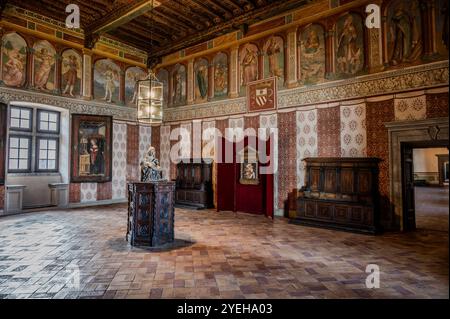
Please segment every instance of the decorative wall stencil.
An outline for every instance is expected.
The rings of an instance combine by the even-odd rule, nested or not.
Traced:
[[[112,182],[108,182],[104,183],[97,183],[97,200],[108,200],[112,199]]]
[[[177,161],[170,161],[170,175],[171,173],[170,179],[172,180],[176,179],[177,175],[177,167],[178,161],[182,158],[181,151],[182,150],[179,150],[176,155],[176,158],[173,159]],[[176,137],[179,139],[175,140],[170,140],[170,144],[171,150],[176,144],[180,143],[181,138],[178,136]],[[180,129],[180,124],[173,124],[175,125],[170,125],[171,132],[173,132],[176,130]]]
[[[192,156],[192,123],[184,123],[180,125],[182,136],[182,140],[181,144],[182,150],[182,158],[191,158]]]
[[[410,120],[418,120],[426,118],[426,96],[424,95],[408,98],[396,98],[394,102],[395,116],[395,120],[399,121]]]
[[[389,191],[389,140],[388,131],[384,124],[390,122],[394,121],[394,102],[391,98],[391,100],[376,102],[368,102],[366,107],[367,137],[367,156],[380,158],[378,183],[379,187],[381,208],[380,211],[382,215],[388,215],[390,210]],[[383,216],[382,219],[390,219]]]
[[[81,184],[79,183],[70,183],[69,188],[69,203],[79,203],[80,201],[81,192],[80,187],[81,189]]]
[[[23,86],[26,80],[27,58],[27,45],[24,39],[16,33],[8,33],[2,37],[1,58],[1,64],[2,80],[6,86],[19,87]]]
[[[93,87],[94,91],[93,94],[95,99],[98,100],[106,101],[110,103],[117,103],[119,100],[119,96],[120,74],[121,70],[112,60],[108,59],[102,59],[95,62],[94,69]]]
[[[365,157],[366,155],[367,140],[366,131],[366,108],[365,103],[354,105],[343,105],[340,109],[341,131],[341,157]]]
[[[364,69],[364,30],[362,18],[360,15],[354,13],[350,13],[340,17],[336,25],[336,46],[335,57],[336,73],[337,77],[344,77],[357,74]]]
[[[297,137],[296,141],[297,149],[297,188],[300,188],[305,185],[305,163],[302,159],[312,157],[317,157],[318,153],[317,144],[318,137],[317,139],[317,111],[315,108],[314,110],[302,111],[296,111],[297,129],[296,127]]]
[[[200,59],[195,62],[194,67],[194,91],[195,103],[199,103],[207,101],[208,95],[208,60],[204,59]]]
[[[276,109],[277,105],[277,88],[276,84],[277,78],[273,76],[272,78],[251,82],[247,86],[248,111],[252,112],[255,111],[267,110]]]
[[[146,79],[147,74],[142,68],[136,67],[131,67],[126,70],[125,75],[125,101],[127,105],[131,106],[135,106],[137,101],[138,87],[138,81]]]
[[[81,83],[83,67],[82,59],[80,54],[76,50],[70,49],[66,50],[62,53],[61,74],[61,89],[62,95],[73,97],[80,97],[82,88]]]
[[[137,182],[140,180],[140,172],[141,170],[139,166],[140,162],[139,155],[139,129],[138,125],[127,124],[127,148],[126,152],[127,156],[127,181],[130,182],[130,181]]]
[[[151,144],[152,127],[151,126],[147,126],[141,125],[139,128],[139,162],[142,161],[148,149]]]
[[[127,160],[126,152],[127,148],[127,125],[120,123],[113,123],[113,165],[112,188],[112,199],[122,199],[126,198],[126,194]]]
[[[271,36],[266,42],[263,48],[264,56],[264,78],[268,78],[277,77],[277,84],[279,89],[284,88],[284,67],[284,41],[282,37],[276,36]]]
[[[246,91],[246,87],[248,83],[258,80],[258,54],[259,50],[257,46],[253,44],[246,44],[242,46],[239,52],[240,76],[240,95],[245,95]]]
[[[97,200],[97,183],[82,183],[80,187],[80,201],[81,203],[88,202],[92,202]]]
[[[72,114],[72,137],[71,182],[106,182],[111,180],[111,138],[112,118],[103,116],[88,115]]]
[[[157,74],[157,77],[159,81],[163,83],[163,106],[167,106],[169,101],[169,74],[167,70],[165,69],[160,69]]]
[[[297,171],[297,157],[292,155],[297,153],[297,135],[296,112],[278,113],[278,120],[279,140],[284,142],[279,144],[278,151],[278,176],[277,180],[278,190],[278,202],[275,206],[286,211],[290,209],[295,209],[290,203],[289,198],[292,197],[296,198],[297,180],[298,180]],[[289,195],[295,193],[293,197]]]
[[[339,157],[341,154],[341,149],[340,142],[341,138],[340,133],[340,106],[334,106],[336,107],[322,108],[318,109],[318,128],[319,126],[318,135],[318,157]]]
[[[276,113],[268,115],[259,115],[259,128],[266,129],[264,138],[267,139],[270,132],[269,128],[278,128],[278,115]],[[275,172],[274,177],[274,196],[275,202],[274,200],[275,209],[279,208],[278,207],[278,203],[276,199],[278,198],[278,179],[279,171],[278,173],[279,144],[277,139],[274,139],[274,145],[273,156]],[[257,132],[258,134],[258,129]],[[284,139],[283,142],[284,144]]]
[[[257,116],[245,116],[244,119],[244,125],[245,129],[249,129],[250,128],[254,129],[256,133],[258,133],[259,123],[260,123],[259,116],[260,115],[255,115]]]
[[[235,139],[236,141],[242,139],[244,136],[244,132],[243,130],[245,129],[244,124],[244,118],[242,117],[238,118],[230,118],[228,124],[228,128],[236,129],[240,127],[241,131],[235,131]]]
[[[213,146],[210,151],[211,152],[206,152],[205,148],[205,145],[214,140],[214,138],[216,137],[212,136],[208,139],[206,139],[202,138],[202,155],[203,158],[213,158],[214,160],[215,152],[215,148],[213,144]],[[215,129],[216,125],[216,121],[203,121],[202,124],[202,135],[208,129]],[[204,151],[205,149],[205,152],[203,152]]]
[[[160,131],[160,137],[161,135],[160,144],[160,165],[163,171],[163,179],[167,179],[171,176],[170,173],[170,162],[171,164],[170,155],[170,133],[171,129],[170,125],[166,125],[168,126],[161,126]]]
[[[449,96],[448,91],[447,93],[427,94],[426,97],[427,104],[426,111],[426,118],[447,117],[449,116]]]
[[[423,48],[422,27],[421,10],[420,5],[418,0],[393,0],[387,8],[387,28],[386,32],[387,40],[387,51],[389,64],[394,65],[413,62],[419,59],[422,54]]]
[[[172,91],[171,89],[172,95],[171,100],[173,106],[177,106],[186,104],[187,90],[187,78],[186,67],[181,64],[177,64],[174,68],[172,72]]]
[[[33,57],[33,83],[35,88],[39,90],[48,91],[52,92],[57,89],[55,85],[56,83],[56,52],[53,46],[46,40],[42,40],[35,43],[33,47],[34,52]]]
[[[323,82],[325,78],[325,37],[324,28],[318,24],[311,24],[302,30],[299,37],[300,55],[299,53],[300,82],[305,85],[308,85]]]
[[[228,93],[228,56],[224,53],[221,52],[216,55],[213,61],[214,67],[214,98],[222,98],[227,97]]]

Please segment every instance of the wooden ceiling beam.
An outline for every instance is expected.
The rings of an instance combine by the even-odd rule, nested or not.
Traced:
[[[223,0],[224,3],[229,5],[229,6],[234,8],[233,10],[233,14],[238,14],[242,12],[243,11],[240,5],[238,4],[232,0]]]
[[[153,19],[156,22],[167,28],[169,28],[175,30],[184,34],[185,35],[188,33],[187,30],[195,30],[195,29],[182,23],[177,20],[167,16],[162,15],[155,10],[151,13],[146,13],[143,17],[150,19],[149,20]]]
[[[152,2],[156,7],[161,3],[151,0],[139,0],[123,6],[118,9],[113,11],[99,19],[95,21],[91,24],[85,27],[85,32],[94,34],[98,34],[110,31],[119,27],[129,22],[147,12],[152,9]]]
[[[188,21],[195,26],[196,30],[203,30],[206,26],[207,28],[213,25],[211,21],[207,20],[203,17],[195,13],[189,6],[183,5],[173,0],[164,2],[163,8],[166,9],[176,15],[183,17],[183,19]]]
[[[200,9],[208,14],[213,17],[213,21],[216,23],[219,23],[223,21],[223,20],[218,14],[203,3],[203,0],[187,0],[188,2],[193,3],[193,4],[198,6]]]
[[[153,50],[149,53],[149,59],[155,59],[164,56],[194,45],[210,40],[225,30],[231,29],[243,24],[253,19],[265,19],[296,8],[309,2],[309,0],[285,0],[281,2],[273,2],[249,12],[244,13],[224,23],[219,24],[204,31],[170,44],[161,48],[157,51]]]
[[[210,6],[218,8],[219,10],[223,12],[223,16],[227,19],[230,19],[233,15],[232,11],[231,11],[225,6],[221,4],[221,1],[207,0],[201,0],[209,4]]]

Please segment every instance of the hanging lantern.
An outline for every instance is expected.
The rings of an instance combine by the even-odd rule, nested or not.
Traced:
[[[163,83],[159,81],[154,74],[155,73],[150,72],[146,79],[138,81],[138,97],[137,101],[138,121],[145,123],[158,123],[162,122],[163,116]]]

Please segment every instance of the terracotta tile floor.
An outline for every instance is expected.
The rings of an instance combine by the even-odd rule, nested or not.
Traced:
[[[284,219],[277,219],[273,222],[263,217],[225,212],[176,210],[176,239],[185,246],[170,251],[158,252],[130,247],[125,241],[126,221],[126,206],[111,206],[106,207],[59,211],[47,211],[0,218],[0,297],[5,298],[431,298],[448,298],[448,233],[423,230],[407,234],[387,234],[376,237],[291,225]],[[378,264],[381,270],[381,288],[373,290],[365,288],[365,266],[371,263]],[[80,286],[74,285],[78,268]]]

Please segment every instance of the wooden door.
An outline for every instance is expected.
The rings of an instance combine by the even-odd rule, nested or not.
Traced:
[[[416,229],[415,210],[415,193],[413,171],[414,173],[413,160],[413,149],[410,145],[404,144],[406,145],[402,145],[402,178],[403,212],[403,231],[410,231]]]

